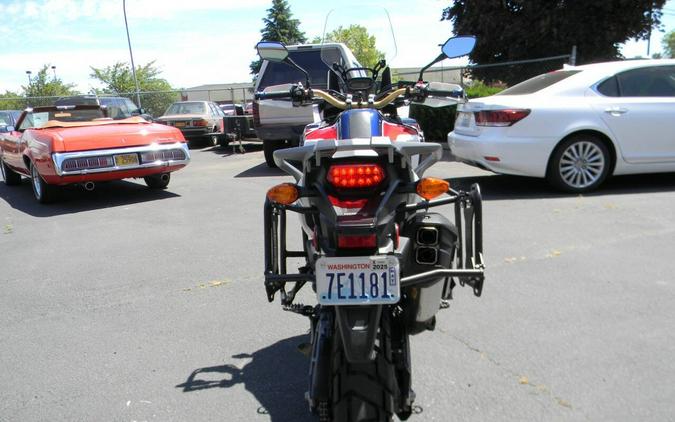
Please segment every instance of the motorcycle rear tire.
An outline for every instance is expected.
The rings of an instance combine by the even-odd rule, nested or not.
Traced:
[[[348,362],[345,357],[339,331],[336,330],[336,341],[333,341],[332,366],[332,421],[336,422],[379,421],[387,422],[391,421],[396,407],[396,399],[398,395],[398,388],[395,376],[395,370],[392,358],[390,321],[388,316],[383,314],[378,335],[379,341],[375,348],[377,354],[373,361],[365,364],[353,364]]]

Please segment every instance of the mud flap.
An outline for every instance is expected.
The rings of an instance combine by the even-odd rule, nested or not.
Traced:
[[[335,306],[337,324],[342,341],[345,357],[349,363],[365,363],[372,362],[375,356],[374,349],[374,345],[379,325],[382,312],[382,305],[373,305],[369,306]]]

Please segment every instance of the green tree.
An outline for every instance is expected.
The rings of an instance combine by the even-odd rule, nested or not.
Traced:
[[[617,59],[621,57],[619,46],[630,39],[645,39],[652,28],[660,27],[661,10],[666,0],[601,0],[588,1],[550,0],[453,0],[452,5],[443,11],[442,20],[451,20],[454,34],[472,34],[477,36],[477,45],[469,57],[474,63],[485,64],[569,54],[573,46],[577,46],[577,64]],[[560,67],[562,61],[535,63],[516,66],[475,69],[471,72],[475,78],[488,82],[499,80],[506,82],[510,85],[531,77]]]
[[[74,84],[65,84],[61,79],[52,75],[47,71],[51,68],[49,64],[45,64],[35,75],[30,77],[30,84],[22,87],[24,93],[24,97],[28,97],[28,103],[32,106],[41,106],[53,104],[54,100],[61,96],[75,95]]]
[[[675,58],[675,30],[673,30],[664,35],[662,42],[663,52],[663,58]]]
[[[27,106],[27,102],[25,97],[22,97],[19,93],[8,91],[6,90],[4,94],[0,94],[0,110],[21,110]]]
[[[306,36],[299,28],[299,21],[292,18],[292,14],[289,6],[287,0],[273,0],[271,9],[267,9],[267,17],[263,18],[264,26],[261,30],[261,40],[266,41],[276,41],[281,42],[287,45],[296,44],[301,44],[306,42]],[[250,65],[251,74],[255,75],[259,72],[262,61],[259,59],[252,61]]]
[[[141,95],[141,105],[150,115],[157,116],[163,114],[170,104],[178,100],[180,94],[173,92],[172,86],[164,79],[160,77],[161,72],[155,65],[155,61],[151,61],[145,65],[136,67],[136,75],[140,91],[146,93]],[[136,88],[131,67],[128,63],[118,62],[113,65],[102,68],[91,67],[92,72],[89,76],[103,83],[104,89],[98,90],[98,94],[112,94],[125,96],[136,102],[135,92]]]
[[[366,28],[360,25],[350,25],[347,29],[341,26],[326,35],[324,42],[338,42],[346,44],[362,66],[370,68],[374,67],[378,61],[384,58],[384,53],[376,49],[376,39],[374,35],[369,35]],[[322,41],[320,37],[316,37],[312,42],[319,43]]]

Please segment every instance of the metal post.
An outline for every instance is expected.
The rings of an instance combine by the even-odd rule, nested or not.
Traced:
[[[51,68],[53,72],[53,77],[55,81],[56,79],[56,71],[55,73],[56,66],[54,65],[52,65]]]
[[[31,73],[33,73],[29,70],[28,69],[25,73],[27,74],[28,80],[28,86],[26,92],[26,107],[29,107],[29,99],[28,101],[29,96],[29,92],[31,88]]]
[[[572,48],[572,51],[570,56],[569,63],[571,66],[575,66],[576,65],[577,51],[577,47],[575,44]]]
[[[123,0],[123,10],[126,32],[128,41],[128,45],[130,54],[132,73],[134,80],[136,89],[137,105],[139,109],[141,108],[140,91],[136,75],[134,61],[132,51],[128,26],[126,12],[126,0]]]

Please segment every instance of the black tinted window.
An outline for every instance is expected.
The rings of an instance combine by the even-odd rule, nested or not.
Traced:
[[[580,72],[579,70],[567,70],[569,71],[561,70],[540,75],[520,83],[495,95],[524,95],[533,93],[548,87]]]
[[[292,60],[309,73],[313,87],[325,89],[327,85],[327,78],[328,66],[321,60],[321,52],[318,48],[311,50],[298,50],[289,52],[289,56]],[[257,90],[261,91],[267,87],[272,85],[276,85],[301,82],[304,84],[305,80],[304,74],[298,70],[286,64],[269,62],[263,75]]]
[[[621,97],[671,97],[675,96],[675,66],[656,66],[631,70],[617,75]]]
[[[618,83],[616,77],[611,77],[597,86],[597,91],[603,95],[611,97],[618,97],[619,95]]]

